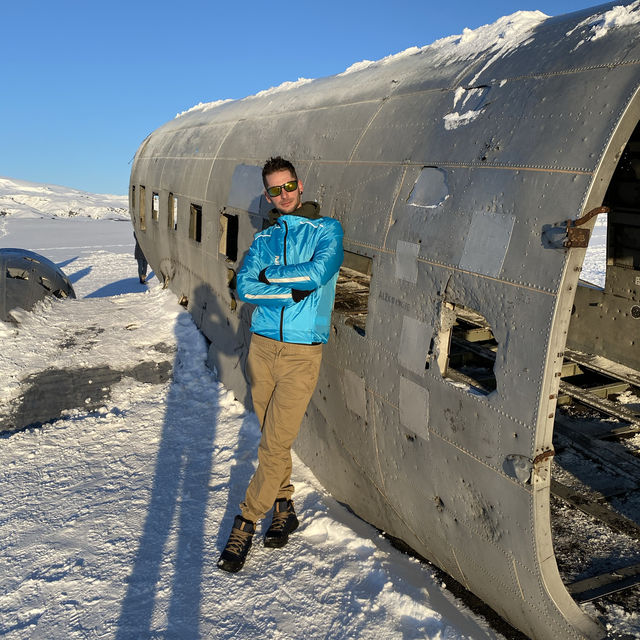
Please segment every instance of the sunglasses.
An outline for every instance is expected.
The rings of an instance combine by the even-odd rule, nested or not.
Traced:
[[[298,180],[292,180],[287,182],[282,185],[277,186],[273,186],[266,188],[267,194],[271,197],[276,197],[281,195],[282,189],[288,192],[294,192],[298,187]]]

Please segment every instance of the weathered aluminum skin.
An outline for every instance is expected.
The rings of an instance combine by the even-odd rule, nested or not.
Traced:
[[[318,198],[324,214],[339,218],[345,230],[345,249],[373,259],[365,336],[333,314],[334,333],[325,349],[322,373],[295,449],[334,496],[376,526],[406,542],[484,600],[514,626],[535,639],[601,638],[606,632],[570,598],[558,573],[552,545],[549,512],[553,421],[560,369],[584,250],[563,248],[563,221],[577,218],[601,203],[621,151],[640,117],[640,45],[638,24],[610,30],[606,36],[580,45],[590,27],[574,28],[590,16],[615,6],[611,4],[543,21],[520,46],[504,55],[488,49],[468,58],[442,56],[432,48],[348,74],[317,80],[293,89],[191,111],[154,131],[141,145],[132,168],[132,218],[141,245],[152,266],[187,303],[197,323],[211,341],[210,359],[223,381],[250,407],[244,371],[251,307],[235,301],[232,276],[266,214],[259,169],[269,156],[279,154],[294,160],[308,196]],[[438,364],[450,304],[468,306],[488,320],[498,344],[495,367],[496,391],[479,396],[444,379]],[[225,216],[238,216],[237,260],[225,244]],[[190,204],[202,206],[202,241],[189,238]],[[458,128],[445,128],[446,114],[480,112]],[[167,200],[171,192],[178,201],[177,229],[167,225]],[[151,216],[152,193],[158,193],[158,220]]]
[[[14,248],[0,249],[0,320],[6,321],[11,320],[10,312],[14,309],[19,308],[30,311],[37,302],[50,295],[60,298],[76,297],[72,285],[64,273],[52,262],[44,256],[27,250]]]

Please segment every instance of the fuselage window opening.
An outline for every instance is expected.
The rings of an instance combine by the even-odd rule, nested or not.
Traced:
[[[466,388],[469,392],[479,395],[487,395],[497,388],[494,370],[496,354],[498,346],[488,321],[478,312],[462,305],[445,302],[442,311],[441,331],[439,337],[438,365],[444,378],[458,386]]]
[[[178,204],[177,197],[173,193],[169,193],[168,200],[168,229],[173,231],[177,230],[178,218]]]
[[[199,243],[202,241],[202,206],[191,203],[190,208],[189,237],[193,240]]]
[[[139,217],[140,229],[145,232],[146,229],[146,201],[145,186],[140,185],[139,200]]]
[[[224,255],[231,262],[236,262],[238,255],[238,244],[239,220],[237,215],[222,213],[220,216],[220,235],[219,252]]]
[[[340,270],[336,287],[334,311],[345,316],[344,323],[352,327],[358,334],[364,336],[366,327],[372,269],[372,258],[348,251],[344,251],[344,260]]]
[[[608,213],[600,213],[597,217],[593,230],[590,236],[580,277],[580,283],[601,289],[605,288],[605,279],[607,260],[607,243]]]
[[[131,195],[130,204],[132,213],[135,214],[136,202],[135,198],[136,196],[136,189],[135,185],[131,185]]]
[[[6,274],[6,278],[25,280],[29,280],[29,272],[23,268],[7,267]]]
[[[151,219],[157,222],[159,218],[159,194],[156,192],[152,192],[152,206],[151,215]]]

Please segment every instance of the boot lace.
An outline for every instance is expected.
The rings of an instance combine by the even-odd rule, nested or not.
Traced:
[[[239,530],[240,529],[233,528],[226,545],[225,550],[236,555],[241,555],[248,541],[251,537],[250,533]]]
[[[273,515],[271,524],[269,528],[271,532],[280,532],[285,529],[290,512],[288,511],[276,511]]]

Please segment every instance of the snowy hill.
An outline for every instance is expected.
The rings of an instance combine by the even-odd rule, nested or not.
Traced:
[[[127,196],[114,195],[100,195],[60,186],[36,183],[4,177],[0,177],[0,216],[16,216],[40,218],[68,217],[81,216],[96,219],[128,219],[128,201]]]

